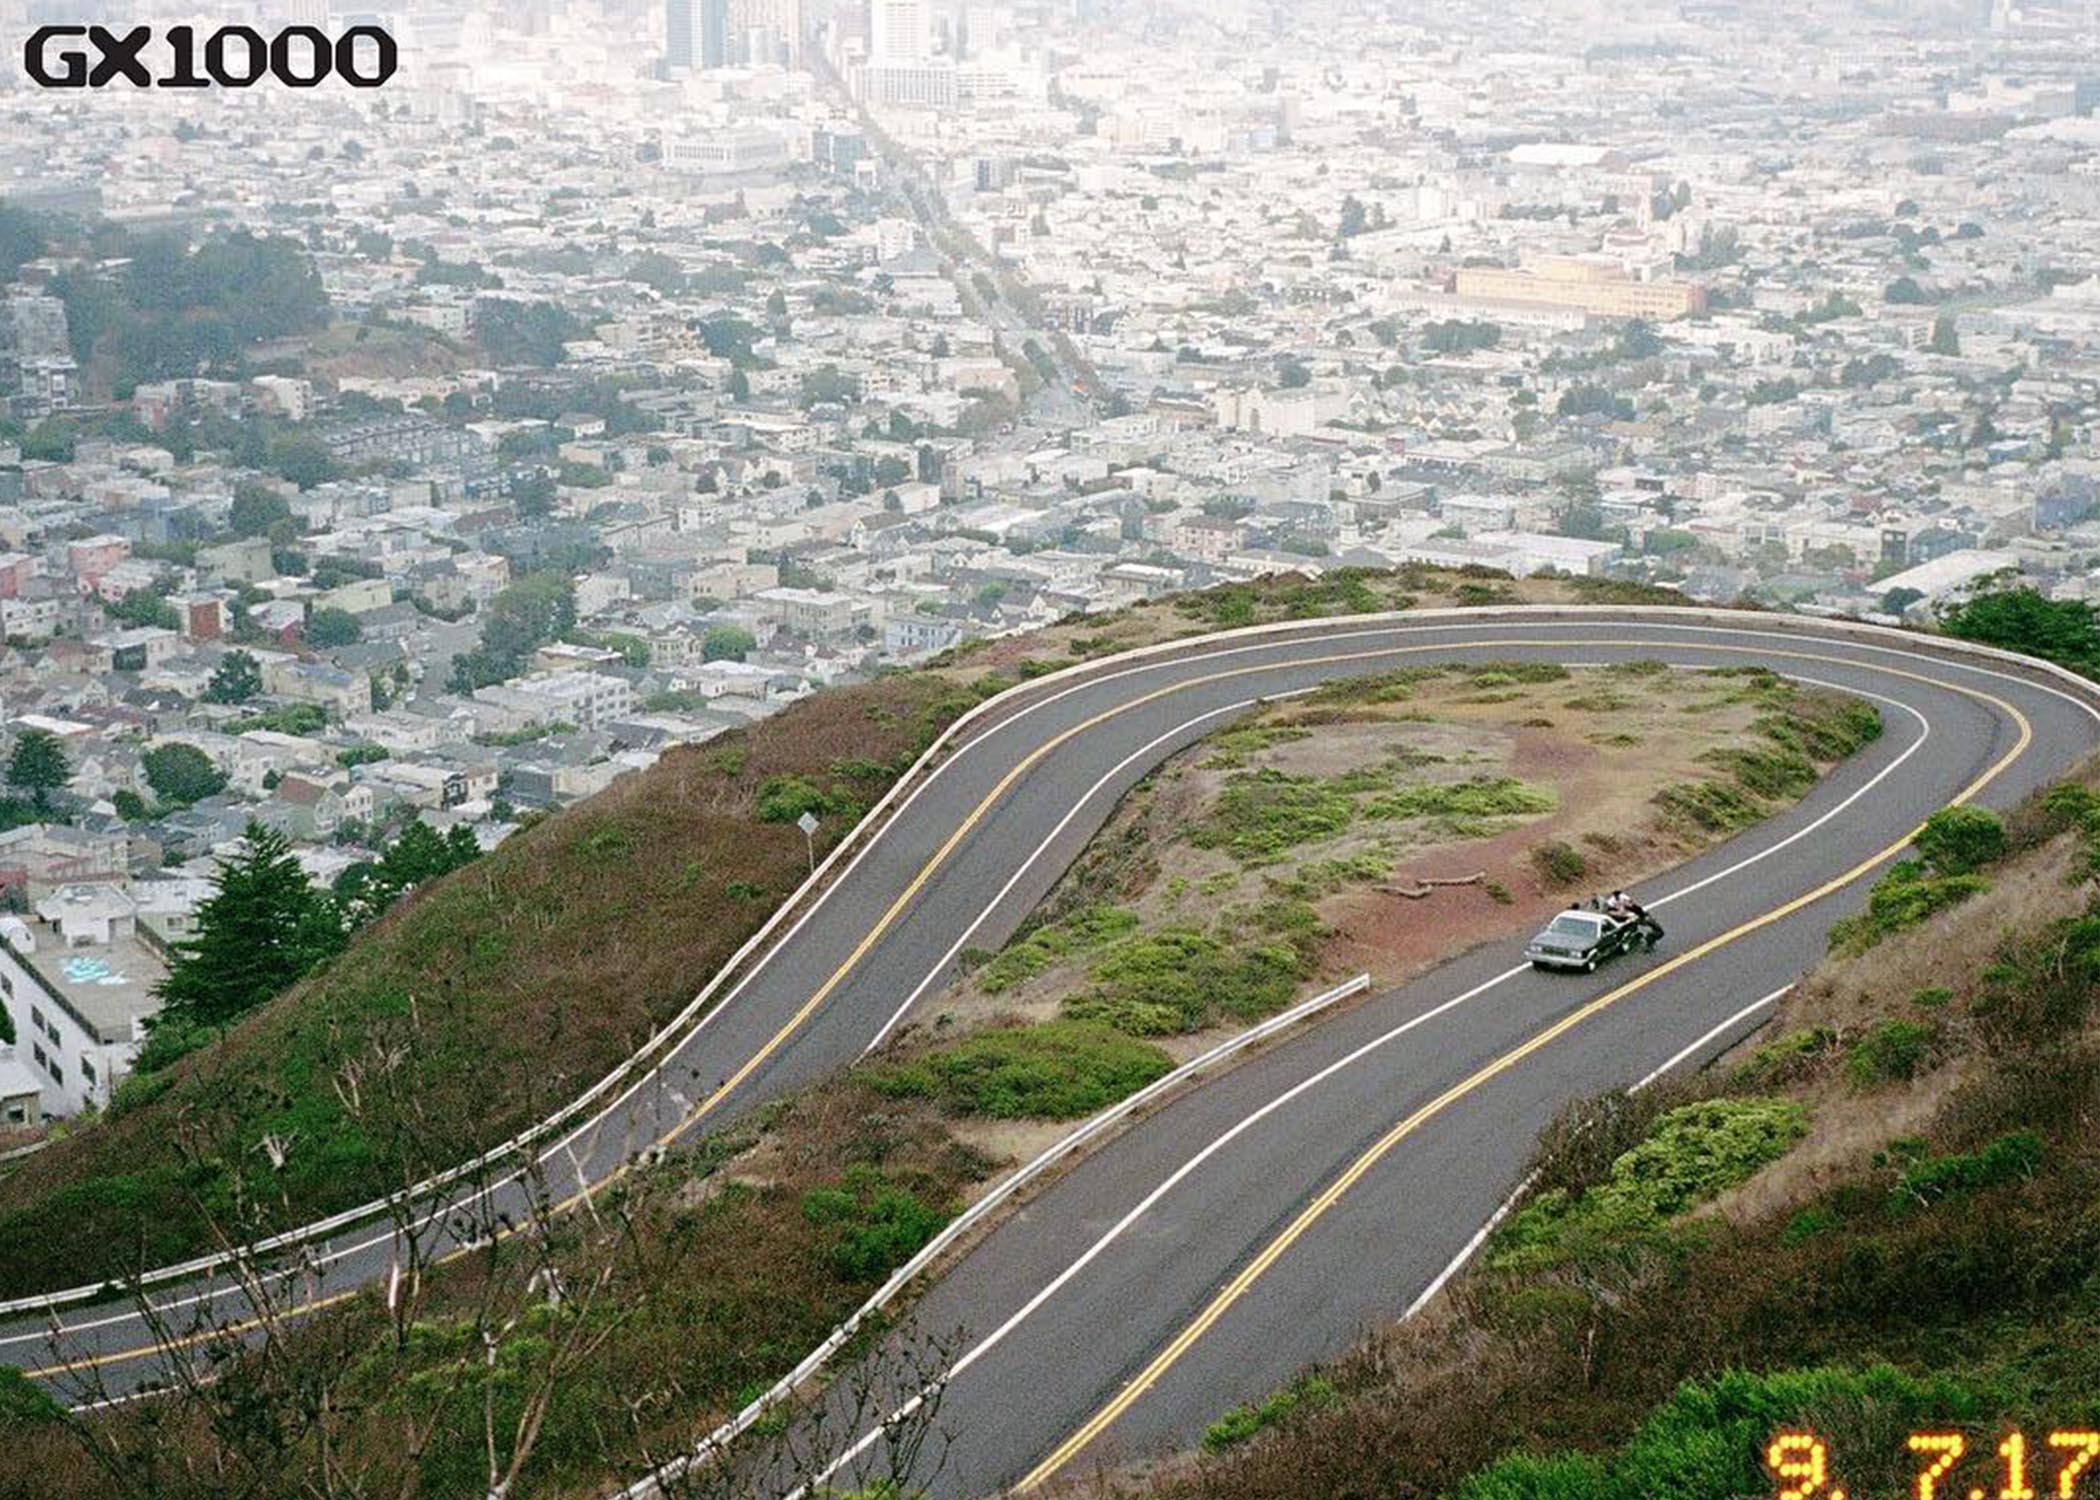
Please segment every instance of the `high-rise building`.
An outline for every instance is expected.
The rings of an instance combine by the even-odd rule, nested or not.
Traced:
[[[715,69],[731,65],[729,0],[666,0],[666,30],[665,67],[671,70]]]
[[[730,49],[730,0],[696,0],[699,31],[700,66],[705,69],[716,69],[730,66],[733,60]]]
[[[803,16],[801,0],[731,0],[730,30],[732,35],[732,51],[741,52],[741,61],[751,65],[798,66],[801,58]]]
[[[666,68],[673,70],[689,70],[695,66],[694,29],[694,11],[696,0],[666,0],[666,40],[664,62]]]
[[[925,0],[870,0],[870,64],[879,67],[907,66],[925,61],[930,55],[930,24]]]

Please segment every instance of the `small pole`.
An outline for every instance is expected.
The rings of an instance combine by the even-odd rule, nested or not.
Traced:
[[[805,835],[809,872],[813,876],[815,867],[813,835],[819,826],[819,820],[812,812],[806,811],[797,819],[797,825]]]

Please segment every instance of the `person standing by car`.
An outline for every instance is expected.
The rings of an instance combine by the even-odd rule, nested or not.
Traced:
[[[1615,890],[1607,902],[1607,910],[1616,917],[1633,921],[1646,951],[1652,951],[1664,935],[1663,929],[1648,911],[1622,890]]]

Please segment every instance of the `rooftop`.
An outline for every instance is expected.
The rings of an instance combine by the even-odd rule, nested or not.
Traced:
[[[54,927],[39,921],[31,931],[37,950],[24,953],[16,942],[9,945],[61,1000],[63,1007],[104,1042],[123,1042],[133,1039],[136,1022],[157,1012],[161,1004],[155,991],[166,974],[166,966],[156,952],[135,936],[123,935],[106,944],[64,947]]]

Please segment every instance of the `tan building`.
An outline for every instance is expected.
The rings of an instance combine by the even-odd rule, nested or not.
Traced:
[[[1469,267],[1458,270],[1454,289],[1460,298],[1537,305],[1577,310],[1593,316],[1672,320],[1705,311],[1706,289],[1694,283],[1678,281],[1641,281],[1629,278],[1618,267],[1579,258],[1546,258],[1523,269]]]

